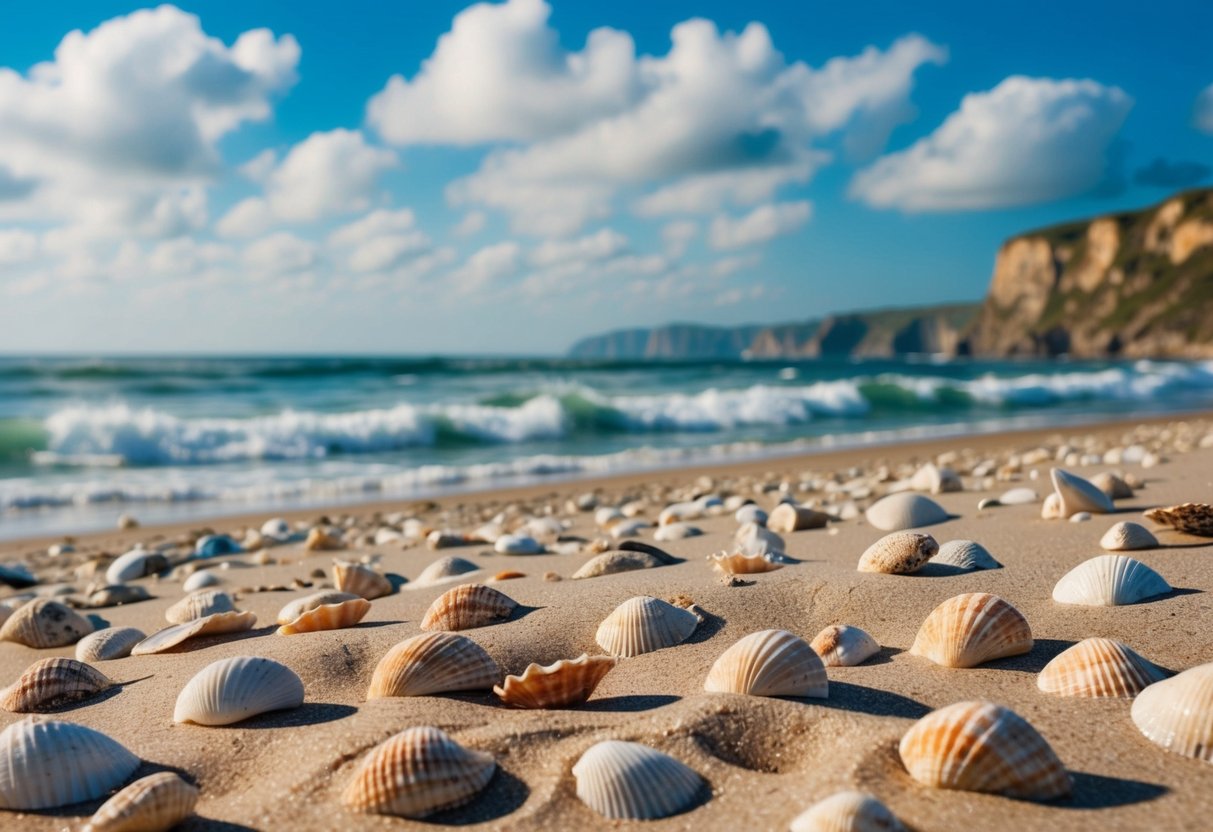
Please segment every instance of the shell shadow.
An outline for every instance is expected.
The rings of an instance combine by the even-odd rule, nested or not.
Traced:
[[[391,585],[392,587],[392,594],[397,593],[404,585],[408,583],[408,579],[405,577],[395,573],[387,573],[385,576]]]
[[[1143,781],[1112,777],[1085,772],[1071,771],[1073,786],[1073,792],[1070,798],[1056,801],[1050,801],[1048,805],[1063,809],[1078,810],[1089,810],[1118,807],[1157,799],[1170,790],[1164,786]]]
[[[95,613],[89,613],[86,617],[93,626],[95,631],[108,628],[112,626],[108,620]]]
[[[478,794],[474,800],[466,805],[434,814],[425,818],[426,823],[439,825],[462,826],[497,821],[522,807],[530,796],[530,788],[523,780],[498,765],[496,772],[484,790]]]
[[[1035,639],[1033,649],[1025,654],[1003,658],[982,664],[981,668],[1022,671],[1032,673],[1039,673],[1054,658],[1062,652],[1075,644],[1075,641],[1054,639]]]
[[[217,726],[247,729],[270,729],[316,725],[338,721],[356,713],[358,709],[352,706],[333,703],[323,703],[305,702],[302,706],[288,710],[272,712],[250,718],[229,726]]]
[[[860,663],[860,666],[866,667],[892,663],[892,657],[900,654],[906,652],[903,648],[883,646],[878,653]]]
[[[486,626],[493,626],[500,624],[508,623],[520,620],[530,614],[540,610],[546,609],[546,607],[536,606],[529,606],[521,604],[517,604],[506,619],[498,621]],[[471,628],[473,630],[482,628]]]
[[[236,832],[256,832],[256,827],[194,815],[172,828],[186,832]]]
[[[701,615],[702,619],[690,636],[681,643],[686,644],[693,644],[707,641],[723,628],[725,620],[721,617],[711,613],[696,604],[695,609]]]
[[[674,695],[658,694],[649,695],[630,695],[598,698],[590,700],[578,706],[577,710],[586,711],[613,712],[639,712],[656,709],[680,701],[682,697]]]
[[[911,574],[910,577],[950,577],[970,574],[993,570],[971,569],[967,569],[944,563],[929,562],[917,572]]]
[[[914,719],[918,719],[930,713],[931,709],[922,703],[904,696],[884,690],[847,683],[830,679],[828,699],[797,698],[795,701],[846,711],[855,711],[877,716],[893,716]]]
[[[1187,588],[1173,587],[1170,592],[1142,600],[1137,603],[1146,603],[1184,596],[1204,593],[1206,591],[1198,588]]]

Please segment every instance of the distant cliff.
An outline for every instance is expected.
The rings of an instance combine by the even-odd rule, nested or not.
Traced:
[[[763,326],[717,327],[694,324],[670,324],[650,329],[635,329],[621,330],[583,339],[570,348],[569,357],[617,360],[640,359],[734,359],[739,358]]]

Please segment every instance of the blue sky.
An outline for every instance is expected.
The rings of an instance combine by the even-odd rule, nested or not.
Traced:
[[[501,4],[343,2],[337,15],[330,4],[250,2],[184,4],[147,10],[121,3],[24,4],[6,12],[0,50],[0,351],[554,353],[590,331],[676,320],[728,323],[797,320],[848,309],[980,298],[998,246],[1016,232],[1066,219],[1151,204],[1182,187],[1208,182],[1213,161],[1213,5],[1155,3],[1149,15],[1119,13],[1108,3],[1017,4],[1015,14],[967,4],[579,3],[515,0]]]

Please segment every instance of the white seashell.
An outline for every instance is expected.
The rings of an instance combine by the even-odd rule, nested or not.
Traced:
[[[1052,596],[1055,601],[1062,603],[1095,606],[1116,606],[1130,604],[1170,592],[1172,588],[1158,573],[1139,561],[1124,555],[1099,555],[1080,564],[1064,575],[1055,585]]]
[[[1042,519],[1063,519],[1061,498],[1056,492],[1052,492],[1045,497],[1042,503],[1041,512]]]
[[[736,549],[748,554],[773,553],[781,553],[785,551],[785,543],[782,537],[769,528],[753,523],[749,523],[740,527],[734,535],[734,545]]]
[[[939,545],[933,537],[927,534],[901,531],[889,534],[876,541],[864,552],[859,561],[857,569],[861,572],[872,572],[890,574],[911,574],[921,569],[939,550]]]
[[[373,541],[375,546],[386,546],[404,541],[404,535],[395,529],[385,527],[381,527],[375,530]]]
[[[681,813],[691,807],[705,787],[705,782],[695,771],[679,761],[655,749],[638,743],[610,740],[598,743],[587,750],[573,767],[577,796],[588,806],[599,814],[612,820],[629,819],[645,820],[662,818]]]
[[[881,499],[868,508],[864,515],[871,526],[884,531],[899,531],[942,523],[950,519],[947,513],[938,503],[918,493],[902,492],[889,495]]]
[[[1075,644],[1058,655],[1044,667],[1038,677],[1038,687],[1041,691],[1066,696],[1132,698],[1148,686],[1166,677],[1167,673],[1151,663],[1122,643],[1104,638],[1089,638]]]
[[[1073,523],[1087,522],[1092,519],[1092,515],[1090,512],[1082,511],[1071,515],[1068,519]]]
[[[1171,678],[1151,684],[1136,697],[1131,709],[1131,716],[1140,731],[1151,741],[1169,751],[1213,763],[1213,662],[1191,668]]]
[[[663,525],[674,522],[683,522],[701,518],[704,513],[703,505],[697,502],[688,502],[676,503],[668,506],[659,513],[658,524]]]
[[[572,575],[572,579],[586,579],[640,569],[656,568],[663,565],[660,560],[648,553],[631,551],[615,551],[604,553],[596,556],[585,563]]]
[[[299,598],[285,605],[278,614],[276,620],[279,625],[289,624],[305,613],[324,605],[337,604],[362,597],[352,593],[333,590],[326,590]]]
[[[129,656],[132,648],[147,637],[142,631],[131,627],[111,627],[89,634],[76,643],[75,655],[78,660],[89,663],[119,659]]]
[[[168,622],[174,624],[180,624],[195,620],[212,614],[235,611],[235,607],[231,596],[221,590],[211,589],[204,589],[185,597],[168,608],[165,613],[165,617]]]
[[[872,795],[855,791],[843,791],[816,803],[793,820],[789,828],[791,832],[905,832],[906,828],[888,808]]]
[[[685,539],[702,535],[702,530],[697,527],[681,522],[675,522],[659,526],[654,534],[654,540],[661,542],[665,542]]]
[[[735,512],[734,517],[735,521],[740,525],[748,523],[756,523],[759,525],[766,525],[769,518],[768,513],[755,504],[749,503],[741,507]]]
[[[108,736],[85,726],[62,721],[27,719],[8,726],[0,735],[0,810],[34,810],[60,807],[98,798],[123,783],[140,765],[139,758]]]
[[[639,536],[642,531],[652,524],[642,519],[636,518],[621,521],[614,523],[610,528],[609,532],[612,538],[616,540]]]
[[[194,637],[247,631],[253,627],[256,622],[256,615],[250,612],[229,612],[214,614],[203,618],[166,628],[153,634],[142,641],[131,650],[131,655],[145,655],[163,652],[173,648]]]
[[[625,514],[617,507],[611,506],[597,509],[594,516],[595,525],[599,528],[604,530],[607,529],[614,523],[625,518]]]
[[[135,781],[106,801],[90,819],[80,832],[166,832],[192,815],[199,795],[199,789],[173,772],[159,772]]]
[[[756,632],[742,638],[720,655],[710,670],[703,688],[709,692],[735,693],[758,696],[782,696],[826,698],[828,694],[828,681],[822,659],[805,640],[787,631],[774,629]]]
[[[682,642],[694,632],[700,621],[695,613],[652,597],[638,596],[623,602],[601,623],[596,632],[596,641],[605,651],[614,656],[629,657],[673,646]]]
[[[860,628],[848,625],[832,625],[822,630],[809,644],[821,658],[825,667],[838,666],[856,666],[880,652],[880,646],[876,640]]]
[[[966,570],[998,569],[1002,566],[989,552],[986,548],[979,543],[969,540],[953,540],[946,542],[940,546],[938,553],[931,558],[931,563],[939,563]]]
[[[987,593],[964,593],[944,601],[932,611],[922,625],[910,650],[910,654],[923,656],[944,667],[971,668],[988,661],[1029,652],[1034,643],[1028,622],[1014,606],[997,596]]]
[[[143,577],[153,571],[153,567],[164,561],[161,555],[142,549],[134,549],[120,556],[112,562],[105,573],[107,584],[120,584]]]
[[[190,593],[220,584],[221,580],[216,573],[208,569],[200,569],[193,573],[183,582],[182,587],[183,591]]]
[[[1068,518],[1080,512],[1099,513],[1112,513],[1115,509],[1110,498],[1094,484],[1078,476],[1059,468],[1053,468],[1050,472],[1055,491],[1060,502],[1061,518]]]
[[[436,560],[430,564],[420,573],[415,581],[405,585],[409,589],[416,589],[464,580],[464,579],[482,570],[478,565],[464,558],[452,556],[446,556]]]
[[[338,559],[334,559],[332,568],[333,582],[338,591],[353,593],[367,600],[372,600],[389,595],[393,592],[392,583],[384,576],[361,564]]]
[[[1019,487],[1008,490],[998,497],[998,503],[1005,506],[1033,504],[1039,501],[1039,496],[1035,490],[1025,487]]]
[[[386,653],[376,666],[367,695],[368,700],[389,697],[417,696],[460,691],[490,689],[502,679],[502,673],[495,661],[475,642],[463,635],[439,631],[415,636],[396,645]]]
[[[250,656],[238,656],[217,661],[207,666],[189,681],[178,696],[173,717],[174,722],[214,726],[229,725],[263,713],[300,707],[304,700],[303,682],[291,669],[270,659]]]
[[[284,518],[271,518],[263,523],[260,529],[260,533],[263,537],[278,543],[284,543],[292,541],[296,536],[294,531],[289,523]]]
[[[532,555],[544,553],[544,545],[532,537],[506,534],[497,538],[494,544],[494,549],[498,554],[517,555]]]
[[[772,510],[765,525],[774,532],[781,533],[787,533],[803,530],[816,529],[825,527],[829,519],[829,515],[806,506],[801,506],[788,503],[781,503]]]
[[[1121,521],[1110,527],[1100,540],[1101,548],[1111,551],[1141,550],[1159,547],[1159,541],[1150,531],[1140,524],[1126,521]]]
[[[1090,482],[1102,491],[1112,500],[1133,498],[1134,494],[1133,490],[1123,478],[1111,472],[1103,472],[1091,478]]]
[[[927,463],[919,468],[911,478],[909,483],[911,490],[936,494],[948,492],[955,492],[963,490],[963,485],[959,476],[953,469],[946,467],[941,468],[932,463]]]

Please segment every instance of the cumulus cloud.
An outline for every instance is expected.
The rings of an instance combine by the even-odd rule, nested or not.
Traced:
[[[699,234],[699,224],[691,220],[676,220],[663,226],[661,234],[666,254],[671,257],[681,257],[691,243]]]
[[[1194,123],[1197,129],[1213,136],[1213,84],[1209,84],[1197,97],[1194,108]]]
[[[1011,76],[990,91],[966,95],[960,106],[940,127],[905,150],[886,155],[853,177],[849,194],[875,207],[900,209],[909,212],[984,209],[1039,203],[1071,196],[1097,187],[1106,174],[1109,152],[1133,102],[1120,88],[1104,86],[1092,80],[1060,80]]]
[[[474,236],[482,231],[485,227],[487,223],[487,216],[484,211],[473,210],[466,213],[460,221],[451,230],[451,234],[456,237],[464,238]]]
[[[716,250],[734,249],[766,242],[797,230],[808,220],[811,214],[811,204],[807,201],[765,204],[740,217],[718,216],[713,220],[709,232],[709,243]]]
[[[247,245],[242,252],[243,263],[256,273],[279,275],[299,272],[314,267],[319,260],[319,248],[315,243],[286,232],[277,232]]]
[[[430,250],[430,239],[425,233],[415,228],[415,215],[410,209],[386,210],[380,209],[336,230],[329,236],[328,241],[331,246],[347,249],[346,261],[349,268],[356,272],[377,272],[395,267]]]
[[[516,241],[506,241],[484,247],[469,256],[464,263],[448,274],[448,283],[458,294],[467,295],[486,289],[495,281],[513,275],[519,266],[522,248]]]
[[[539,266],[551,266],[572,261],[582,263],[606,260],[623,252],[628,247],[628,237],[611,229],[602,229],[596,233],[572,240],[553,240],[547,241],[535,248],[530,255],[530,263]]]
[[[38,238],[36,234],[24,229],[0,229],[0,264],[13,264],[28,261],[34,257],[38,248]]]

